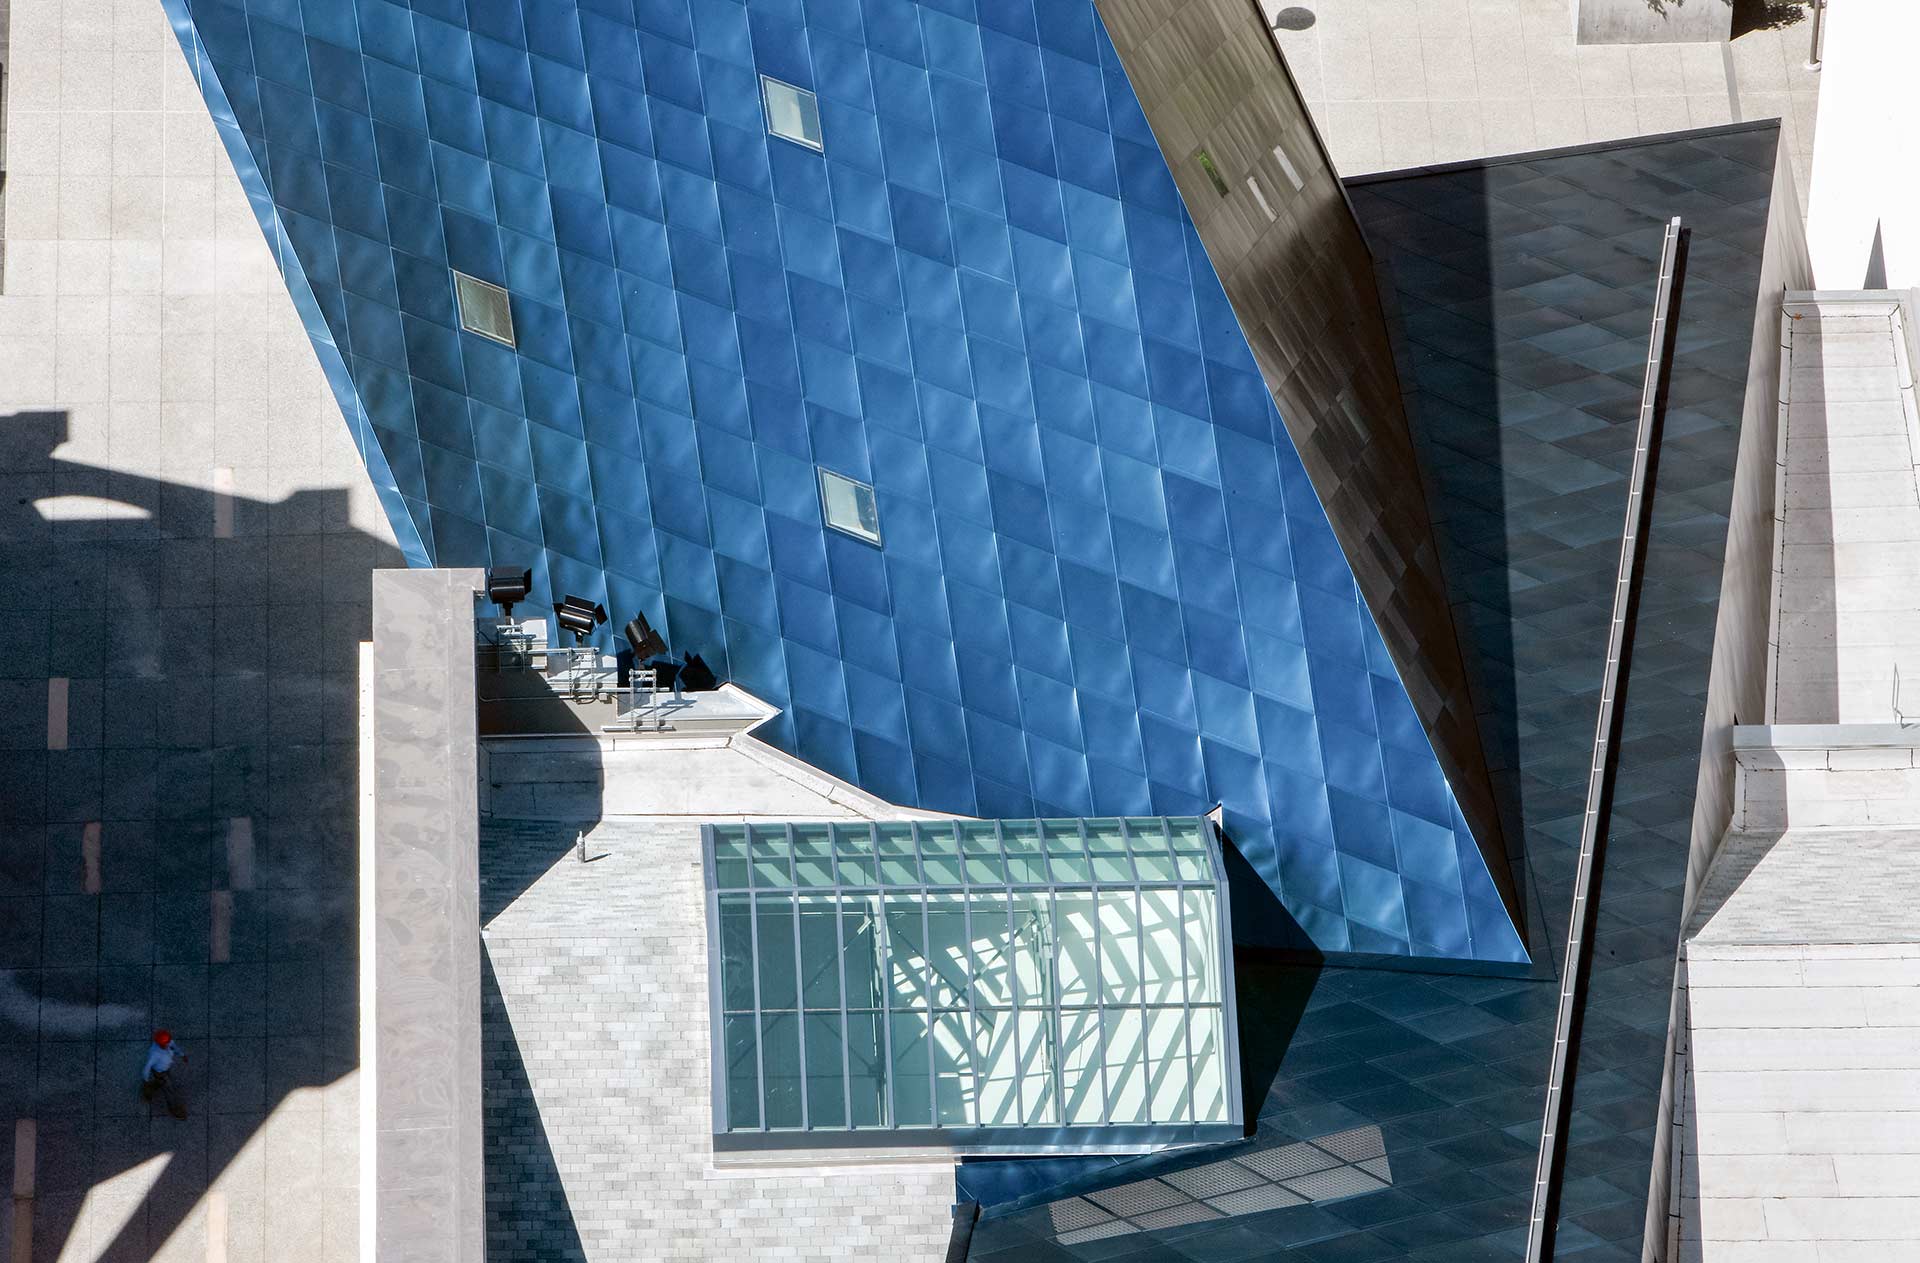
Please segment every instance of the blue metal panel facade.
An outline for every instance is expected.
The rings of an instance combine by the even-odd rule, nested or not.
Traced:
[[[407,551],[416,564],[530,564],[538,593],[573,593],[647,615],[735,682],[785,709],[772,738],[813,764],[904,804],[991,817],[1200,813],[1221,802],[1229,834],[1287,911],[1237,922],[1242,939],[1339,952],[1522,965],[1527,957],[1261,378],[1090,0],[581,0],[247,0],[164,0]],[[874,485],[885,543],[877,548],[823,527],[818,467]],[[760,74],[818,93],[825,153],[766,134]],[[460,331],[452,268],[511,290],[516,348]]]
[[[1553,1258],[1591,1262],[1641,1258],[1691,823],[1756,309],[1771,218],[1794,209],[1771,204],[1781,124],[1770,120],[1349,181],[1353,202],[1391,286],[1409,416],[1429,470],[1450,590],[1469,595],[1464,649],[1500,791],[1546,910],[1570,908],[1582,807],[1609,626],[1614,571],[1661,245],[1667,217],[1679,209],[1692,235],[1650,510],[1624,720],[1601,879],[1594,891],[1592,964],[1573,1059],[1571,1143],[1559,1176]],[[1386,1156],[1367,1170],[1392,1187],[1310,1176],[1296,1188],[1309,1201],[1251,1214],[1235,1193],[1164,1228],[1115,1223],[1100,1257],[1129,1260],[1452,1263],[1523,1258],[1560,979],[1439,976],[1337,965],[1314,969],[1243,953],[1235,968],[1238,1009],[1258,1129],[1252,1144],[1129,1161],[967,1162],[960,1192],[989,1206],[972,1238],[971,1263],[1025,1263],[1091,1254],[1076,1235],[1103,1216],[1073,1213],[1114,1189],[1132,1205],[1179,1206],[1173,1197],[1135,1199],[1152,1176],[1211,1198],[1213,1163],[1378,1127]],[[1565,916],[1545,918],[1535,952],[1555,959],[1565,950]],[[1304,1155],[1282,1178],[1330,1163]]]

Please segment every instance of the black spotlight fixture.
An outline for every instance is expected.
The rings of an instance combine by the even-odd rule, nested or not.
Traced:
[[[513,606],[526,598],[531,591],[532,579],[531,569],[513,570],[501,567],[487,570],[485,581],[486,599],[500,607],[504,620],[511,622]]]
[[[668,653],[668,646],[658,632],[652,628],[643,613],[638,613],[625,625],[624,634],[631,648],[635,665],[642,664],[651,659]]]
[[[603,606],[569,594],[554,606],[558,626],[561,631],[573,634],[583,646],[596,627],[607,622],[607,613]]]

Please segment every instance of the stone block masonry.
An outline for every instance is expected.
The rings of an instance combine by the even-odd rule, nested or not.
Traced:
[[[493,820],[482,822],[483,908],[526,885],[483,929],[488,975],[483,984],[488,1259],[493,1263],[566,1260],[881,1259],[903,1263],[944,1257],[954,1187],[951,1163],[744,1173],[715,1171],[712,1164],[707,945],[697,823],[602,822],[587,834],[588,864],[575,857],[573,827]]]
[[[1684,940],[1678,1059],[1686,1068],[1674,1112],[1673,1194],[1664,1259],[1912,1259],[1920,1242],[1920,933],[1912,913],[1920,888],[1920,779],[1908,685],[1920,636],[1912,543],[1920,522],[1913,456],[1920,438],[1901,295],[1788,294],[1777,538],[1769,725],[1734,729],[1738,792],[1732,827],[1706,875]]]

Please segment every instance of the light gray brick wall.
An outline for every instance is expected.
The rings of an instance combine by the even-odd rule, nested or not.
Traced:
[[[1700,901],[1687,937],[1690,955],[1702,947],[1824,944],[1890,944],[1920,942],[1920,920],[1914,913],[1920,898],[1920,828],[1866,830],[1797,830],[1771,834],[1730,833],[1702,886]]]
[[[496,1263],[524,1260],[882,1259],[901,1262],[943,1258],[954,1188],[951,1164],[778,1174],[717,1173],[712,1169],[707,954],[697,824],[602,822],[589,834],[587,864],[573,857],[569,828],[489,820],[482,826],[483,906],[496,911],[483,934],[493,980],[485,1004],[489,1259]]]

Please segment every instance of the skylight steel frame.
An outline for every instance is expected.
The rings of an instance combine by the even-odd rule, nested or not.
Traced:
[[[716,1152],[927,1149],[974,1154],[1139,1153],[1179,1145],[1238,1139],[1244,1134],[1228,894],[1219,836],[1202,818],[1110,817],[1073,820],[859,822],[705,825],[701,834],[707,921],[713,1130]],[[919,982],[925,1001],[897,1011],[926,1014],[928,1123],[902,1122],[893,1046],[897,963],[890,945],[892,911],[903,900],[917,905],[922,946],[931,950],[929,908],[956,899],[965,917],[966,958],[959,1005],[936,1004],[934,993],[945,973],[926,953]],[[944,1017],[964,1016],[968,1046],[979,1047],[981,1008],[1006,1016],[1013,1043],[1013,1124],[941,1123],[940,1065],[935,1046]],[[1114,1121],[1109,1011],[1139,1013],[1141,1112],[1152,1119],[1156,1097],[1149,1056],[1152,1013],[1179,1012],[1183,1121]],[[789,1012],[763,1004],[762,907],[790,910],[800,1125],[768,1124],[767,1017]],[[1024,1004],[1017,964],[1005,960],[1005,1004],[980,1006],[980,945],[972,924],[979,898],[998,898],[1008,920],[1008,944],[1019,939],[1014,924],[1021,895],[1045,897],[1051,941],[1045,956],[1042,1004]],[[1134,1003],[1108,1002],[1102,956],[1101,892],[1132,895]],[[1147,891],[1173,895],[1179,951],[1178,1000],[1152,1003],[1146,970],[1149,936],[1142,897]],[[840,1122],[815,1125],[807,1065],[809,1016],[837,1017],[841,1073]],[[1087,1004],[1063,1005],[1060,989],[1062,894],[1090,898],[1093,920]],[[1068,1014],[1093,1015],[1096,1034],[1091,1075],[1099,1084],[1098,1121],[1073,1123],[1066,1094],[1065,1037]],[[831,901],[837,1006],[809,1006],[802,933],[806,900]],[[881,1074],[879,1124],[856,1125],[848,1014],[874,1012]],[[753,994],[752,1012],[725,1009],[723,895],[737,915],[744,896]],[[750,1016],[754,1040],[753,1125],[731,1125],[727,1024]],[[863,914],[850,900],[872,900],[875,1007],[849,1004],[849,917]],[[1192,998],[1187,900],[1203,893],[1212,904],[1213,1000]],[[1198,1121],[1193,1030],[1212,1027],[1217,1004],[1220,1046],[1215,1055],[1225,1116]],[[1051,1110],[1028,1111],[1027,1014],[1040,1014],[1039,1047],[1052,1046],[1043,1066]],[[1054,878],[1049,839],[1076,838],[1085,878]],[[781,880],[760,882],[754,842],[770,834],[778,840],[786,868]],[[827,882],[801,883],[799,840],[816,847],[824,832]],[[744,877],[722,886],[717,850],[720,842],[745,842]],[[846,881],[842,838],[864,842],[873,880]],[[1120,852],[1089,849],[1089,824],[1104,841],[1116,831],[1124,841]],[[1170,860],[1171,877],[1142,872],[1140,858]],[[887,861],[908,866],[913,880],[887,881]],[[1175,852],[1175,828],[1197,840],[1196,851]],[[1034,844],[1030,855],[1008,851],[1009,834]],[[908,854],[890,856],[882,841],[895,845],[910,841]],[[1051,1113],[1051,1122],[1027,1123],[1037,1112]],[[992,851],[978,849],[990,829]]]

